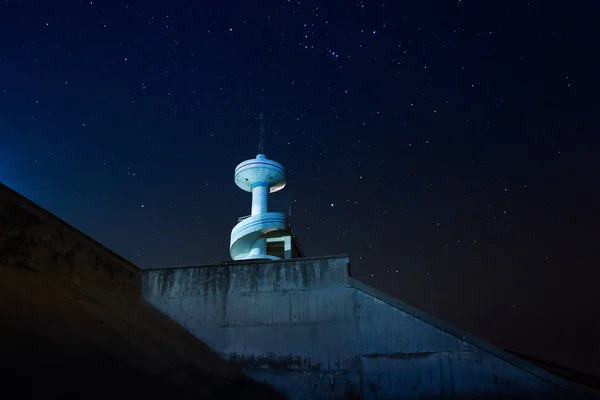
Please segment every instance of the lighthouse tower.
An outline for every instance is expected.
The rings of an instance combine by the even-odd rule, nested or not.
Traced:
[[[237,225],[232,229],[230,243],[230,254],[233,260],[262,259],[283,259],[301,257],[302,253],[290,225],[288,216],[283,212],[268,212],[268,195],[283,189],[286,183],[284,167],[278,162],[267,159],[264,154],[258,154],[256,158],[244,161],[235,168],[234,179],[237,186],[243,190],[252,194],[251,215],[239,218]]]

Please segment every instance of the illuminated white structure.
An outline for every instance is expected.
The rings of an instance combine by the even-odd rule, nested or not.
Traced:
[[[232,230],[230,241],[230,254],[233,260],[258,259],[286,259],[301,256],[298,244],[291,230],[286,213],[282,212],[268,212],[268,195],[281,190],[286,184],[284,167],[275,161],[267,159],[265,155],[259,153],[255,159],[246,160],[236,167],[234,175],[235,183],[243,190],[252,193],[251,215],[239,218],[238,223]]]

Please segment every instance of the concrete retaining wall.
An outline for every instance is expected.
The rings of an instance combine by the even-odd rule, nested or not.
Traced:
[[[240,365],[253,378],[266,381],[288,394],[290,399],[360,398],[371,399],[451,399],[474,398],[497,399],[519,398],[562,399],[589,398],[564,381],[518,358],[491,346],[352,279],[348,272],[348,257],[334,257],[268,262],[244,261],[205,267],[155,269],[143,271],[142,280],[144,297],[156,307],[193,333],[227,360]]]

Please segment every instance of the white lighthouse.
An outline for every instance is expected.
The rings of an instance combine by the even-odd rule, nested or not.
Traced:
[[[234,177],[236,185],[243,190],[252,193],[251,215],[239,218],[237,225],[232,229],[230,243],[230,254],[233,260],[260,259],[277,259],[301,257],[302,254],[285,212],[268,212],[268,205],[269,194],[283,189],[286,183],[284,167],[280,163],[267,159],[264,154],[259,154],[253,159],[247,160],[239,164],[235,169]]]

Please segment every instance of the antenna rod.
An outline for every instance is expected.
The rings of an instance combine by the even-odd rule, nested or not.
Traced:
[[[264,147],[265,143],[264,132],[264,124],[265,120],[264,115],[264,99],[262,99],[261,110],[261,112],[259,116],[260,126],[259,136],[258,147],[258,153],[260,154],[264,154]]]

